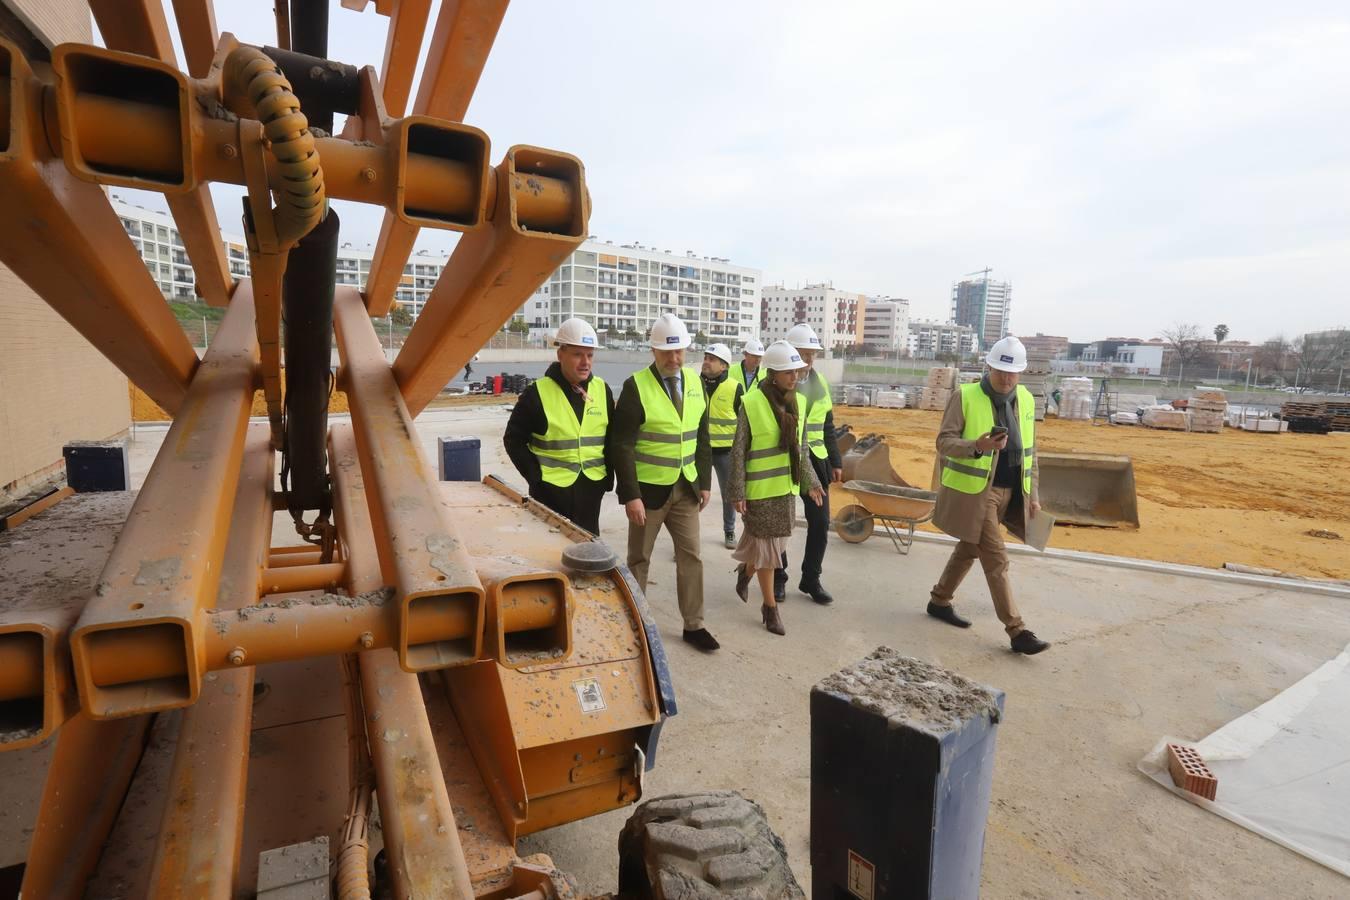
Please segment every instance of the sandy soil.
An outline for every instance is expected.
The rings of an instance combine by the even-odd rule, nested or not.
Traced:
[[[1050,418],[1038,426],[1038,443],[1043,450],[1125,454],[1133,459],[1141,525],[1138,530],[1068,527],[1056,528],[1050,545],[1061,548],[1213,567],[1232,562],[1311,577],[1350,579],[1350,435],[1255,434],[1226,429],[1219,435],[1173,432],[1125,426],[1111,427]],[[882,433],[891,447],[892,465],[909,483],[923,487],[930,485],[939,412],[842,407],[835,409],[836,424],[851,424],[856,434]],[[832,504],[836,510],[850,500],[842,490]],[[1340,539],[1310,536],[1316,531],[1340,534]]]
[[[169,421],[171,417],[134,384],[129,384],[129,390],[132,419],[137,422],[156,421]],[[349,409],[345,392],[335,390],[330,397],[329,413],[347,413]],[[256,392],[250,416],[267,416],[267,411],[265,401],[262,392]],[[283,371],[282,380],[284,390],[285,375]]]

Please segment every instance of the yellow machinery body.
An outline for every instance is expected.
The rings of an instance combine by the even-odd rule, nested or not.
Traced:
[[[546,858],[519,859],[517,837],[636,802],[664,720],[676,710],[659,636],[633,579],[612,555],[572,553],[595,538],[498,482],[438,483],[421,449],[413,418],[586,236],[590,205],[581,161],[563,152],[516,145],[491,165],[488,135],[461,122],[505,12],[506,0],[443,2],[433,22],[428,0],[379,0],[363,14],[388,16],[387,53],[380,73],[307,57],[291,45],[317,3],[277,2],[278,48],[255,48],[217,31],[209,2],[173,0],[188,72],[179,71],[158,0],[95,0],[90,5],[108,48],[62,44],[44,56],[29,42],[0,40],[0,258],[174,418],[140,491],[72,496],[0,539],[0,774],[10,815],[0,822],[0,872],[30,897],[251,897],[284,847],[327,845],[336,897],[370,897],[374,853],[384,850],[384,885],[394,897],[554,897],[569,891]],[[376,204],[386,213],[366,290],[327,283],[329,323],[309,338],[339,348],[336,389],[346,392],[352,416],[320,430],[322,503],[305,523],[275,462],[302,423],[280,369],[295,370],[281,322],[290,281],[308,271],[292,256],[330,220],[329,198]],[[163,192],[182,235],[203,302],[226,307],[219,332],[199,361],[105,196],[109,184]],[[388,361],[370,319],[387,313],[415,235],[424,226],[463,234],[398,357]],[[242,184],[251,278],[229,277],[208,183]],[[330,97],[347,118],[338,135],[309,127],[310,96]],[[272,524],[289,505],[301,539],[275,539]],[[294,73],[332,72],[341,85],[301,86]],[[425,36],[424,72],[415,99],[411,79]],[[267,399],[267,420],[248,418],[257,391]]]

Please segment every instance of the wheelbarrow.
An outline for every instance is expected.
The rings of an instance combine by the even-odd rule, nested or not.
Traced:
[[[937,496],[935,492],[868,481],[850,480],[841,486],[852,493],[859,502],[842,507],[833,518],[834,530],[844,541],[851,543],[861,543],[871,536],[877,523],[881,525],[899,553],[907,554],[913,542],[916,526],[931,520]]]

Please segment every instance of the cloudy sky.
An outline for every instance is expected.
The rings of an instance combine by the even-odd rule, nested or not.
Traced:
[[[1350,3],[1217,0],[1102,2],[857,2],[704,0],[514,0],[466,120],[490,133],[495,161],[513,143],[531,143],[571,151],[585,160],[594,209],[590,231],[602,238],[721,256],[761,269],[770,284],[830,280],[839,288],[910,298],[915,317],[946,317],[952,281],[986,266],[1014,284],[1013,329],[1090,339],[1110,335],[1150,337],[1176,322],[1230,325],[1232,337],[1255,340],[1350,322]],[[335,8],[330,55],[345,62],[379,64],[387,19]],[[269,0],[217,2],[219,26],[252,43],[273,42]],[[379,214],[343,208],[346,240],[374,242]],[[220,191],[221,218],[236,221],[237,195]],[[454,235],[424,232],[421,247],[449,248]]]

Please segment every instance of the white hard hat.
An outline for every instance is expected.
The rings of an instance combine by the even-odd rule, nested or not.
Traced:
[[[656,319],[651,327],[650,346],[654,349],[670,350],[687,348],[691,343],[691,337],[684,322],[672,313],[665,313]]]
[[[723,343],[715,343],[708,346],[704,351],[705,355],[711,355],[721,360],[730,365],[734,362],[733,353],[729,346]]]
[[[820,339],[809,325],[804,323],[800,323],[793,326],[787,333],[785,339],[788,344],[797,349],[821,349]]]
[[[1020,339],[1014,336],[1008,336],[995,343],[990,349],[985,360],[989,367],[998,370],[1011,373],[1019,373],[1027,369],[1027,354],[1026,349]]]
[[[598,345],[597,334],[590,324],[579,318],[569,318],[563,322],[558,329],[554,341],[555,346],[572,345],[595,349]]]
[[[763,356],[765,352],[765,347],[763,343],[757,339],[752,338],[746,341],[742,349],[743,353],[758,356]]]
[[[796,349],[787,340],[779,340],[770,344],[765,353],[762,364],[766,369],[773,371],[789,371],[805,368],[806,364]]]

